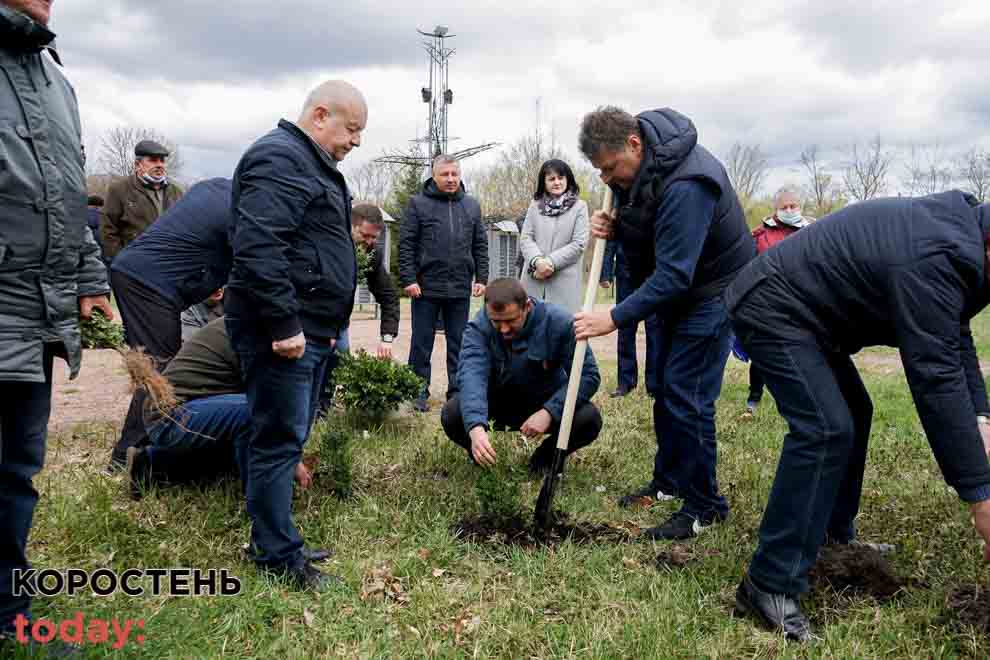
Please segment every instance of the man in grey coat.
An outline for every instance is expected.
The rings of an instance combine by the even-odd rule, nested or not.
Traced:
[[[27,569],[26,544],[38,495],[31,480],[42,468],[51,403],[53,357],[59,356],[69,363],[70,377],[77,376],[82,358],[78,316],[88,317],[95,307],[111,318],[106,275],[98,247],[87,224],[87,199],[80,123],[75,93],[56,64],[60,62],[54,47],[54,35],[47,27],[51,3],[34,0],[0,0],[0,116],[10,120],[0,123],[0,153],[4,154],[0,189],[0,383],[0,657],[14,644],[15,622],[30,618],[30,597],[25,593],[14,593],[13,571]]]

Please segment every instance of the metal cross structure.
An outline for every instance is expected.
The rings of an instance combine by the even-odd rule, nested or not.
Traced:
[[[424,156],[422,148],[417,148],[414,153],[387,153],[375,160],[375,162],[426,167],[431,165],[433,158],[441,154],[447,154],[459,161],[498,146],[497,142],[486,143],[451,153],[448,149],[448,142],[457,138],[448,138],[448,107],[453,104],[453,92],[449,86],[449,58],[455,53],[455,49],[446,47],[445,40],[456,35],[450,34],[447,26],[437,25],[432,32],[416,31],[427,38],[422,44],[430,58],[428,85],[420,89],[421,101],[429,105],[427,134],[413,140],[414,145],[428,145]]]

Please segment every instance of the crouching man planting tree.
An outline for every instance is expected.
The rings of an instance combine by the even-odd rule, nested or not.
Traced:
[[[988,400],[968,321],[990,302],[990,205],[977,206],[974,198],[955,191],[919,198],[880,199],[850,206],[798,232],[749,264],[725,292],[735,332],[768,386],[789,428],[759,534],[759,545],[736,595],[737,609],[799,641],[810,637],[810,627],[796,600],[808,587],[808,572],[823,543],[854,543],[873,406],[850,356],[866,346],[883,345],[898,347],[909,386],[926,434],[944,478],[969,505],[977,532],[990,543],[990,467],[986,454]],[[990,546],[984,546],[984,558],[990,560]]]
[[[468,325],[465,331],[457,373],[458,395],[450,399],[443,408],[441,421],[448,438],[466,449],[473,460],[484,467],[496,465],[497,454],[489,439],[488,421],[492,418],[499,429],[518,429],[527,437],[547,436],[530,458],[529,469],[536,474],[551,469],[575,346],[572,316],[562,308],[530,298],[519,281],[508,277],[491,282],[485,292],[485,306]],[[588,445],[598,437],[602,426],[601,414],[590,401],[599,387],[600,375],[590,347],[585,355],[569,447],[569,453]]]

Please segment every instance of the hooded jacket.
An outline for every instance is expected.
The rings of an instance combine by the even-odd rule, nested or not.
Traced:
[[[470,297],[473,282],[487,284],[489,271],[487,237],[478,202],[466,193],[463,184],[453,195],[440,191],[431,177],[424,183],[423,191],[410,199],[401,222],[399,250],[400,285],[404,288],[418,282],[424,297],[451,299]]]
[[[43,353],[44,343],[56,344],[70,366],[70,377],[76,377],[81,363],[81,343],[78,324],[78,297],[108,294],[109,290],[98,247],[87,224],[87,196],[80,122],[75,92],[55,63],[54,34],[22,13],[0,4],[0,219],[0,381],[44,382]]]
[[[915,404],[932,449],[947,481],[968,501],[990,500],[990,472],[976,423],[976,412],[987,413],[987,397],[968,322],[990,302],[990,288],[986,284],[984,238],[990,231],[990,207],[961,192],[953,191],[924,197],[879,199],[850,205],[806,227],[759,256],[744,269],[726,291],[726,302],[737,334],[745,340],[746,334],[756,331],[793,337],[807,336],[826,351],[852,355],[867,346],[884,345],[898,348]]]
[[[697,131],[690,119],[668,107],[637,115],[644,146],[642,165],[630,190],[613,189],[619,202],[616,237],[620,242],[630,275],[638,290],[612,311],[613,320],[620,327],[634,324],[655,313],[665,316],[682,313],[699,302],[719,295],[736,274],[755,254],[755,246],[736,194],[721,163],[697,142]]]

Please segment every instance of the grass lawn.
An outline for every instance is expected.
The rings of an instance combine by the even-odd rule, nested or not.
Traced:
[[[732,507],[730,519],[691,543],[684,566],[658,566],[655,558],[665,545],[630,539],[527,549],[484,540],[465,541],[450,531],[458,521],[481,510],[475,486],[479,472],[442,435],[437,416],[403,418],[354,438],[354,498],[340,502],[319,483],[296,498],[295,518],[309,544],[333,546],[337,554],[323,568],[344,578],[342,586],[323,596],[294,592],[260,575],[241,555],[250,530],[237,485],[233,480],[205,488],[164,488],[135,503],[124,497],[122,480],[98,474],[115,436],[112,427],[86,426],[50,439],[49,467],[35,480],[41,493],[29,552],[37,568],[228,568],[243,581],[240,596],[191,597],[63,596],[36,599],[35,616],[63,620],[82,610],[87,617],[144,619],[144,642],[118,652],[121,657],[311,658],[316,657],[600,657],[604,658],[695,657],[989,657],[987,634],[955,623],[946,616],[946,595],[959,586],[990,582],[966,509],[941,479],[899,370],[863,368],[876,408],[859,528],[862,539],[896,542],[899,548],[890,561],[896,573],[912,579],[912,586],[890,602],[822,590],[811,593],[804,604],[822,639],[804,646],[789,643],[730,615],[733,593],[756,542],[756,532],[775,469],[784,426],[768,401],[751,423],[739,422],[746,391],[746,371],[731,359],[719,407],[720,483]],[[615,365],[606,363],[600,397],[606,423],[601,439],[571,460],[556,504],[576,521],[634,528],[655,525],[673,511],[673,504],[632,512],[616,507],[615,498],[648,479],[654,450],[650,403],[640,392],[617,403],[604,395],[614,387]],[[514,481],[525,469],[527,447],[505,436],[496,447]],[[540,482],[521,481],[522,515],[530,516]],[[983,316],[974,327],[983,356],[990,354],[990,320]],[[879,363],[889,350],[872,350]],[[111,652],[93,649],[95,658]]]

